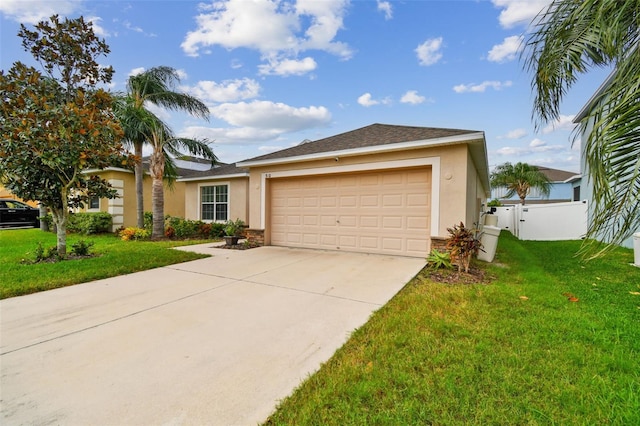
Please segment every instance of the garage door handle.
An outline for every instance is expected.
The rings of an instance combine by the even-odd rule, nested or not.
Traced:
[[[335,222],[339,224],[341,222],[338,220]]]

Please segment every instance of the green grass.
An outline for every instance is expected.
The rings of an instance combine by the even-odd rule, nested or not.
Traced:
[[[497,260],[487,268],[494,279],[490,285],[445,285],[431,282],[421,274],[409,283],[392,301],[375,313],[367,324],[355,331],[350,339],[318,372],[307,379],[293,395],[283,401],[274,415],[266,422],[270,425],[510,425],[583,425],[604,424],[623,425],[640,424],[640,295],[632,294],[640,291],[640,269],[629,266],[632,260],[632,250],[618,249],[609,256],[585,264],[572,255],[579,249],[579,242],[523,242],[504,231],[500,238]],[[579,301],[570,302],[566,293],[575,296]]]
[[[0,299],[76,284],[201,258],[206,256],[200,254],[168,249],[172,247],[195,243],[201,243],[206,241],[164,241],[160,242],[140,241],[122,241],[112,235],[89,236],[67,235],[67,250],[71,251],[71,245],[78,240],[90,241],[95,243],[91,250],[97,257],[51,263],[23,264],[22,259],[33,260],[35,251],[40,241],[44,248],[55,247],[57,237],[52,233],[46,233],[36,229],[27,230],[0,230]]]

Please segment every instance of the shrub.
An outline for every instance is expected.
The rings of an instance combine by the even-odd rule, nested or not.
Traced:
[[[174,230],[176,238],[188,238],[197,237],[199,234],[200,225],[204,222],[185,219],[178,217],[168,217],[165,221],[165,228],[172,227]]]
[[[97,212],[95,213],[77,213],[70,215],[67,227],[67,231],[86,235],[102,233],[107,233],[111,231],[112,223],[112,218],[111,214],[104,212]]]
[[[476,255],[482,247],[482,245],[478,237],[478,231],[466,228],[462,221],[460,224],[456,225],[452,228],[447,228],[449,235],[446,244],[446,248],[449,250],[452,262],[457,264],[459,273],[463,270],[468,273],[472,256]]]
[[[51,260],[53,261],[57,261],[62,259],[57,250],[57,246],[53,246],[45,249],[41,242],[39,242],[38,245],[34,251],[32,260],[23,259],[22,263],[30,264],[35,263],[43,262]]]
[[[91,255],[90,250],[92,246],[93,248],[94,242],[87,242],[83,240],[79,240],[79,241],[73,244],[72,245],[71,253],[72,255],[81,256],[87,256]]]
[[[120,238],[124,241],[146,239],[150,237],[150,232],[145,229],[134,227],[129,227],[120,231],[119,234]]]
[[[244,221],[243,221],[238,218],[234,221],[229,220],[226,224],[224,228],[224,231],[227,236],[241,236],[244,229],[245,225]]]
[[[222,238],[225,234],[225,224],[221,223],[213,222],[215,223],[211,223],[211,226],[210,237],[215,238]]]
[[[433,249],[426,258],[428,266],[433,269],[451,269],[453,266],[449,252],[441,252],[436,249]]]
[[[144,212],[144,216],[143,220],[144,228],[150,232],[151,232],[153,228],[153,214],[150,212]]]

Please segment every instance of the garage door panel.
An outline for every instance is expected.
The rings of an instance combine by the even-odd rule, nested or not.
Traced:
[[[285,180],[274,179],[270,181],[271,207],[271,243],[277,245],[404,255],[426,257],[430,244],[430,170],[420,170],[414,169],[338,175],[289,178]]]
[[[428,230],[429,226],[429,216],[410,216],[406,218],[406,229],[412,231],[424,231]]]

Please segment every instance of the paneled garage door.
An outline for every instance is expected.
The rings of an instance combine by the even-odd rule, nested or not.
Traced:
[[[431,168],[383,171],[377,172],[274,179],[270,181],[270,203],[271,245],[313,248],[424,257],[428,254],[430,244]]]

